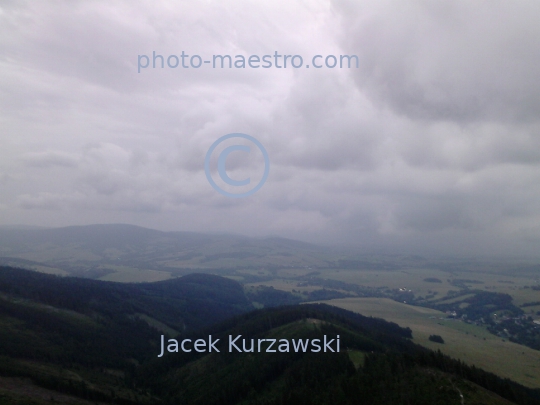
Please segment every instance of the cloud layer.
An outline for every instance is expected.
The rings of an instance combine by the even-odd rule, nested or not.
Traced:
[[[285,236],[323,243],[354,245],[366,250],[464,255],[491,254],[536,255],[540,237],[540,51],[539,2],[396,1],[240,1],[234,2],[98,1],[2,2],[0,15],[0,222],[52,226],[92,223],[124,222],[161,229]],[[263,143],[271,159],[270,177],[262,189],[247,199],[230,199],[211,189],[204,172],[204,158],[212,142],[231,132],[249,133]],[[301,55],[307,64],[314,55],[358,55],[358,68],[216,69],[149,68],[137,73],[137,56],[155,52],[166,56],[183,52],[209,59],[215,54],[248,55],[282,54]],[[228,163],[231,177],[243,178],[254,163],[232,155]]]

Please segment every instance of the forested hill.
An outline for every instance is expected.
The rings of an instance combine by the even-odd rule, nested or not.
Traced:
[[[410,341],[411,330],[391,323],[322,304],[288,306],[252,311],[240,284],[217,276],[198,274],[152,284],[118,284],[92,280],[53,276],[5,267],[0,269],[0,404],[25,404],[44,405],[52,402],[89,405],[96,403],[135,405],[203,404],[207,405],[266,404],[430,404],[508,404],[539,405],[538,392],[415,345]],[[208,340],[210,336],[221,341],[220,353],[170,351],[168,343],[189,339],[192,350],[196,339]],[[227,351],[229,336],[240,336],[248,342],[264,339],[260,350],[253,352]],[[340,348],[334,340],[330,350],[306,351],[293,347],[301,341],[336,339],[339,334]],[[290,351],[266,352],[271,339],[291,341]]]
[[[204,327],[249,310],[253,309],[240,284],[232,280],[210,274],[193,274],[167,281],[152,283],[115,283],[71,277],[62,277],[44,274],[26,270],[0,266],[0,292],[12,298],[21,298],[62,309],[71,310],[89,316],[107,316],[114,317],[141,314],[157,319],[173,329],[180,331]]]
[[[262,344],[262,350],[248,353],[228,352],[226,344],[219,346],[223,351],[219,353],[166,353],[160,358],[156,358],[138,372],[135,381],[159,394],[164,404],[269,404],[396,404],[440,405],[457,404],[540,404],[539,393],[442,355],[417,346],[410,341],[411,331],[389,322],[352,313],[345,310],[320,304],[313,304],[258,310],[238,317],[189,337],[194,339],[209,335],[225,343],[240,334],[249,347],[252,338],[254,343],[262,339],[283,339],[291,341],[340,337],[341,345],[340,352],[304,352],[291,347],[289,352],[267,352],[268,341]],[[241,351],[245,347],[239,343]]]
[[[57,391],[74,396],[76,402],[83,398],[99,401],[111,401],[123,403],[140,403],[149,399],[129,386],[129,381],[136,367],[145,363],[159,351],[161,334],[173,336],[205,327],[253,309],[240,284],[232,280],[208,274],[193,274],[164,282],[131,284],[106,282],[79,278],[54,276],[16,268],[0,267],[0,404],[23,403],[40,404],[38,397],[58,398]],[[25,396],[32,393],[32,402]],[[16,394],[19,390],[25,393],[21,396]],[[6,391],[5,386],[13,388]]]

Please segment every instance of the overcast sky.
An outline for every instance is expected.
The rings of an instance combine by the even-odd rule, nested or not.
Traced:
[[[99,223],[127,223],[165,230],[228,232],[257,236],[274,235],[321,243],[345,243],[380,252],[540,255],[540,1],[293,1],[289,0],[255,1],[18,1],[1,0],[0,11],[0,224],[59,226]],[[271,173],[261,190],[246,198],[228,198],[214,190],[204,175],[205,153],[218,138],[229,133],[247,133],[262,143],[268,152]],[[212,68],[210,64],[189,68],[150,67],[138,73],[138,56],[155,53],[163,55],[200,55],[202,60],[212,60],[213,54],[249,55],[302,55],[302,68]],[[262,158],[253,147],[249,153],[234,151],[227,160],[227,173],[232,179],[260,178]],[[358,67],[324,67],[326,55],[358,55]],[[305,67],[316,54],[324,68]],[[220,181],[213,156],[212,177]]]

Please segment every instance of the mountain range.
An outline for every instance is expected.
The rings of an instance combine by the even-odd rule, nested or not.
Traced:
[[[0,270],[0,404],[80,404],[103,403],[130,404],[361,404],[540,404],[540,393],[411,343],[411,330],[392,323],[321,304],[294,305],[254,310],[241,285],[233,280],[206,274],[193,274],[157,283],[115,283],[72,277],[63,277],[3,266]],[[198,338],[204,340],[210,337],[226,342],[233,336],[262,343],[262,350],[255,352],[221,352],[169,350],[162,356],[164,342],[189,341],[193,349]],[[267,343],[273,339],[290,341],[334,339],[339,336],[340,349],[315,352],[291,349],[286,352],[267,352]]]
[[[207,270],[219,270],[242,267],[274,267],[278,266],[299,267],[327,267],[339,257],[339,251],[294,240],[275,237],[261,238],[253,238],[235,235],[213,235],[189,232],[165,232],[124,224],[108,224],[39,229],[0,228],[0,263],[38,270],[44,272],[93,278],[102,278],[115,272],[138,271],[153,272],[154,276],[163,279],[196,271]]]

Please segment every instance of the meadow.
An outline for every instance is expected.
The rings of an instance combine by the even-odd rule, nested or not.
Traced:
[[[540,388],[540,352],[505,340],[491,334],[482,327],[446,318],[446,314],[432,309],[399,303],[389,299],[379,298],[347,298],[331,300],[322,302],[369,316],[378,317],[412,329],[414,342],[433,350],[439,350],[443,353],[501,376],[509,378],[531,388]],[[435,334],[444,338],[444,344],[435,343],[428,340],[429,336]]]
[[[540,388],[540,351],[512,342],[490,333],[485,327],[447,318],[447,314],[430,308],[410,305],[387,298],[362,298],[353,297],[320,301],[369,316],[378,317],[412,329],[414,342],[431,349],[438,350],[448,355],[497,374],[514,380],[528,387]],[[301,282],[311,273],[319,279],[340,281],[350,284],[375,288],[403,289],[412,292],[415,297],[427,297],[426,302],[432,302],[438,299],[440,303],[460,302],[474,295],[463,293],[456,297],[451,296],[444,300],[448,293],[457,293],[465,288],[509,294],[513,299],[515,305],[519,306],[524,303],[540,301],[540,291],[530,288],[538,285],[538,279],[533,275],[498,269],[491,271],[446,271],[438,269],[412,268],[391,271],[344,269],[318,269],[314,274],[312,269],[281,269],[273,272],[273,278],[245,284],[250,287],[262,285],[293,293],[309,292],[323,288],[319,285]],[[540,305],[523,307],[527,315],[539,320]],[[446,343],[442,344],[429,341],[429,335],[441,335]],[[257,275],[256,271],[244,271],[252,276]]]

